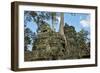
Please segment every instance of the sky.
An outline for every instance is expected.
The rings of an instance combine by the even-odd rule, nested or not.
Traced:
[[[89,32],[90,34],[90,14],[80,13],[64,13],[64,23],[66,23],[71,26],[74,26],[76,31],[78,32],[82,29],[83,29]],[[38,28],[36,24],[33,20],[27,22],[27,27],[31,29],[29,30],[32,30],[32,32],[36,32],[37,28]],[[57,18],[58,20],[55,26],[56,30],[57,33],[59,30],[60,21],[60,17],[58,15]],[[52,27],[51,20],[47,21],[50,25],[50,27]],[[87,36],[90,37],[90,36],[91,35]],[[31,48],[33,47],[31,46],[30,46]],[[24,14],[24,16],[25,16],[25,15]]]
[[[64,18],[65,23],[70,24],[68,25],[74,26],[77,32],[78,32],[82,29],[89,31],[90,31],[90,14],[78,13],[65,13]]]

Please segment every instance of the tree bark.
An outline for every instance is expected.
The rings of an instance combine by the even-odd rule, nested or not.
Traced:
[[[64,32],[64,13],[61,13],[60,16],[60,23],[59,32],[62,36],[65,42],[65,49],[67,46],[67,42]]]
[[[54,32],[54,14],[52,12],[52,29]]]

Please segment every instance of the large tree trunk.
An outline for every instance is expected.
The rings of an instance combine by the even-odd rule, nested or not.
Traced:
[[[55,25],[56,17],[56,13],[54,12],[50,15],[52,15],[52,30],[55,31]]]
[[[64,13],[61,13],[60,16],[60,23],[59,32],[62,36],[65,42],[65,49],[67,46],[67,42],[64,32]]]
[[[54,32],[54,14],[52,12],[52,29]]]

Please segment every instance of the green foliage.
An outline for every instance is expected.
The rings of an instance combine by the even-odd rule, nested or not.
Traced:
[[[43,12],[39,11],[35,12],[37,11],[25,11],[24,16],[25,14],[26,20],[24,21],[31,21],[31,20],[35,22],[38,26],[38,27],[42,24],[44,24],[46,20],[50,19],[50,16],[48,12]]]
[[[38,33],[49,32],[51,29],[49,24],[45,23],[43,24],[42,25],[41,23],[40,28],[37,29],[37,31]]]
[[[90,49],[90,45],[89,47],[90,44],[89,43],[91,42],[87,41],[89,39],[87,38],[88,32],[82,29],[81,31],[77,33],[77,39],[78,37],[77,41],[79,48],[82,49],[80,53],[81,53],[80,56],[82,57],[91,55],[90,54],[90,51],[89,53]]]
[[[64,28],[65,35],[68,42],[68,45],[67,48],[69,48],[69,54],[71,56],[71,58],[73,57],[74,58],[75,57],[75,58],[83,58],[85,56],[85,57],[88,57],[91,54],[89,52],[90,47],[89,46],[87,47],[88,44],[87,44],[87,40],[89,39],[87,38],[88,32],[82,29],[80,32],[76,32],[75,29],[73,26],[70,26],[67,23]],[[68,49],[67,50],[68,50]]]
[[[31,52],[27,50],[28,51],[24,51],[24,57],[25,61],[32,61],[32,52]]]
[[[27,51],[28,47],[28,45],[32,43],[32,39],[34,42],[35,37],[36,37],[35,33],[33,33],[30,29],[25,26],[24,29],[24,50]]]

